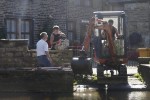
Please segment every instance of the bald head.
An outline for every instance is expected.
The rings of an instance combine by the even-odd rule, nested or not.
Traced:
[[[46,32],[44,32],[40,33],[41,40],[42,39],[46,41],[47,41],[48,36]]]

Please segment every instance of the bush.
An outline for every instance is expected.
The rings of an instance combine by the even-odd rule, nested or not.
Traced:
[[[137,73],[133,75],[135,76],[134,77],[138,78],[141,82],[145,82],[144,81],[141,75],[142,74]]]

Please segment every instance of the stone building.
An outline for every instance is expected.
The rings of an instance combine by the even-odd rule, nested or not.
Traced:
[[[83,41],[84,37],[86,33],[86,22],[92,15],[94,10],[95,11],[99,10],[102,11],[125,11],[127,16],[127,30],[128,32],[126,33],[128,37],[127,38],[129,42],[129,47],[133,48],[133,47],[137,48],[138,47],[150,47],[150,1],[148,0],[68,0],[70,1],[69,3],[70,5],[68,6],[69,10],[67,11],[68,15],[68,19],[69,21],[68,26],[75,26],[73,27],[75,31],[73,35],[74,36],[73,40],[78,40],[81,44]],[[72,24],[72,25],[69,24],[73,23]],[[70,28],[71,27],[67,28],[70,29]],[[68,33],[70,33],[69,31]]]
[[[1,34],[3,33],[7,39],[29,39],[29,43],[31,47],[33,47],[35,46],[35,42],[38,40],[38,36],[39,32],[43,31],[45,27],[48,27],[49,23],[46,23],[51,21],[55,22],[54,23],[59,25],[63,31],[67,31],[65,30],[66,28],[65,24],[66,22],[66,0],[1,0],[0,5],[0,26]],[[50,17],[53,16],[53,19]]]
[[[100,6],[96,3],[101,0],[52,0],[1,0],[0,5],[0,29],[1,35],[3,35],[8,39],[29,39],[29,43],[31,47],[35,47],[35,43],[37,42],[39,33],[44,30],[50,32],[52,25],[56,24],[59,25],[62,31],[67,34],[68,38],[73,42],[80,39],[80,33],[81,28],[80,28],[82,21],[87,20],[92,16],[92,12],[96,10],[99,10]]]
[[[103,10],[124,10],[126,12],[127,16],[127,18],[128,38],[130,42],[136,41],[135,42],[137,45],[137,42],[139,45],[134,46],[137,47],[150,47],[150,1],[148,0],[107,0],[107,2],[103,3],[105,6],[103,6]],[[130,40],[130,36],[134,33],[137,33],[141,35],[141,41],[140,41],[141,43],[138,43],[138,39],[135,38],[137,38],[135,34],[135,36],[133,36],[132,41]]]
[[[148,0],[1,0],[0,5],[0,38],[5,36],[8,39],[29,39],[29,43],[31,47],[35,47],[35,43],[37,42],[38,38],[38,34],[42,31],[47,31],[50,35],[51,31],[52,25],[55,24],[59,25],[62,31],[67,34],[68,39],[71,41],[71,46],[73,42],[78,42],[82,43],[85,35],[86,33],[86,25],[88,20],[93,16],[93,12],[96,11],[101,10],[99,11],[108,10],[123,10],[126,12],[128,21],[127,23],[128,29],[128,39],[132,33],[137,33],[141,35],[142,39],[142,43],[139,44],[140,47],[149,46],[150,44],[150,12],[149,13],[150,7],[150,1]]]
[[[86,25],[89,19],[93,16],[93,12],[95,11],[102,10],[102,0],[69,0],[67,8],[67,17],[68,25],[67,23],[68,29],[68,37],[69,39],[74,41],[75,42],[77,41],[81,43],[83,42],[86,32]]]

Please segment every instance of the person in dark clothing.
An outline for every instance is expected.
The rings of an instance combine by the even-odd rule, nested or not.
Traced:
[[[112,31],[112,38],[115,39],[115,34],[116,36],[117,37],[118,37],[118,33],[119,34],[117,29],[113,26],[114,21],[111,19],[108,21],[108,23]]]
[[[59,26],[55,25],[53,28],[53,33],[52,33],[50,38],[51,50],[56,50],[56,46],[60,45],[61,43],[61,39],[62,35],[66,35],[65,34],[61,32]]]

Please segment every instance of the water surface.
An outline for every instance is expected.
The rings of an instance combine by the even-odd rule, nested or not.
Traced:
[[[107,91],[107,92],[102,90],[98,91],[90,91],[80,92],[76,92],[69,94],[65,94],[59,93],[55,94],[45,93],[0,93],[0,100],[150,100],[150,92],[148,91],[131,91],[133,92],[125,91]]]

